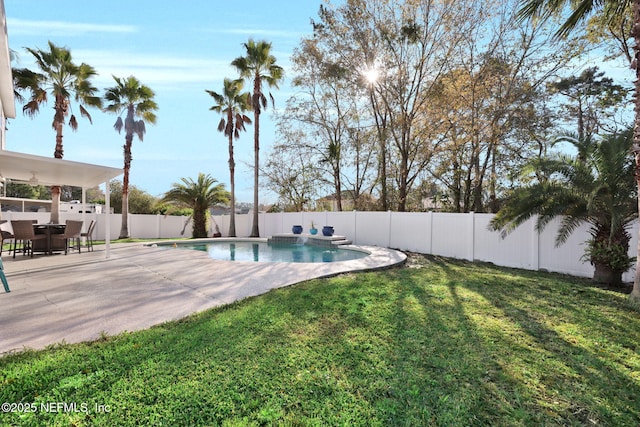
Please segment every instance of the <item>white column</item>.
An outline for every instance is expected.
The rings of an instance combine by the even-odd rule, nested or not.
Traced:
[[[82,211],[81,218],[83,222],[83,227],[85,232],[88,231],[87,225],[86,222],[86,189],[83,185],[82,190],[81,201]],[[85,241],[86,243],[86,238]]]
[[[105,204],[106,214],[105,219],[106,217],[105,232],[105,258],[109,259],[110,255],[110,196],[110,180],[105,181]]]

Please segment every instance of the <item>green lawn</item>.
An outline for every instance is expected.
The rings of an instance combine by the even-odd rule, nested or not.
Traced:
[[[202,426],[207,425],[240,426],[286,425],[295,426],[526,426],[565,425],[640,426],[640,314],[627,303],[628,296],[590,286],[588,281],[549,274],[521,271],[413,255],[405,267],[379,272],[353,274],[307,282],[141,332],[122,335],[83,345],[60,345],[47,350],[10,355],[0,359],[0,402],[16,403],[10,409],[35,410],[27,413],[0,413],[1,425],[66,426]]]

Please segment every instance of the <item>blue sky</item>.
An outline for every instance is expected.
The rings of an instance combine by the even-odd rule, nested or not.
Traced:
[[[100,90],[115,85],[111,75],[122,77],[133,75],[155,91],[159,106],[157,125],[149,126],[143,142],[134,139],[131,184],[156,196],[165,192],[182,177],[195,178],[199,172],[207,173],[229,186],[227,139],[216,129],[220,116],[208,109],[215,103],[204,89],[221,91],[224,77],[236,78],[238,74],[228,64],[235,58],[244,54],[242,43],[251,38],[272,42],[272,51],[285,71],[285,80],[278,90],[272,89],[277,110],[284,108],[286,99],[292,94],[290,86],[290,56],[302,37],[311,34],[310,19],[316,19],[321,0],[295,0],[226,2],[207,0],[188,0],[180,4],[155,0],[64,1],[36,0],[5,0],[10,48],[18,52],[19,58],[14,67],[34,68],[31,55],[24,51],[24,47],[47,49],[47,41],[69,48],[76,63],[86,62],[96,68],[100,75],[93,82]],[[77,133],[65,126],[64,159],[122,168],[124,136],[113,131],[115,116],[92,110],[93,125],[81,118]],[[39,115],[32,119],[21,114],[21,104],[17,103],[17,117],[9,122],[6,149],[52,157],[55,144],[55,135],[51,127],[53,115],[50,104],[41,108]],[[253,126],[236,143],[236,192],[238,201],[252,201]],[[265,158],[275,138],[275,124],[271,105],[261,117],[261,159]],[[276,197],[261,191],[261,202],[274,202]]]

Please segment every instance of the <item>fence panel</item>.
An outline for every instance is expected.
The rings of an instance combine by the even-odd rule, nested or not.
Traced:
[[[387,247],[389,244],[390,222],[390,212],[359,212],[355,213],[357,221],[355,227],[355,235],[357,239],[355,243],[363,245],[370,245]],[[351,238],[351,235],[346,235],[341,232],[346,238]],[[328,216],[333,218],[333,212]]]
[[[588,232],[589,226],[583,225],[576,229],[569,237],[565,243],[557,247],[555,245],[556,236],[560,225],[560,219],[555,219],[547,225],[540,235],[539,269],[544,270],[569,274],[576,276],[589,277],[593,276],[593,268],[589,262],[584,262],[580,259],[583,256],[585,247],[584,242],[590,237]]]
[[[471,259],[472,255],[472,250],[469,245],[473,238],[472,222],[470,219],[470,214],[456,213],[433,213],[431,254],[462,259]]]
[[[492,231],[488,228],[491,220],[494,216],[493,214],[474,214],[474,259],[480,261],[491,262],[497,265],[509,267],[529,269],[537,270],[538,266],[538,237],[534,227],[535,221],[531,220],[528,221],[509,234],[503,239],[499,232]]]
[[[389,247],[393,248],[421,253],[429,253],[431,250],[430,244],[431,236],[431,216],[423,213],[394,212],[391,216]]]
[[[339,236],[343,236],[349,239],[353,239],[356,234],[356,230],[354,221],[355,213],[354,211],[345,211],[341,212],[332,212],[331,215],[327,215],[325,222],[318,227],[320,233],[322,233],[322,227],[326,225],[329,226],[333,226],[335,235]]]

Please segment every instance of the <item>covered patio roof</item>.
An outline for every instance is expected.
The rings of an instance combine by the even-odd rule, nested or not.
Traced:
[[[59,159],[51,158],[16,152],[0,150],[0,178],[23,181],[28,182],[34,178],[38,182],[32,181],[33,184],[42,185],[67,185],[86,188],[92,188],[108,181],[122,174],[122,169]]]
[[[0,180],[8,179],[21,181],[36,185],[66,185],[85,188],[91,188],[110,181],[123,173],[122,169],[59,159],[45,157],[22,153],[0,150]],[[105,230],[106,258],[110,257],[110,221],[107,221]],[[105,186],[107,213],[109,210],[109,184]]]

